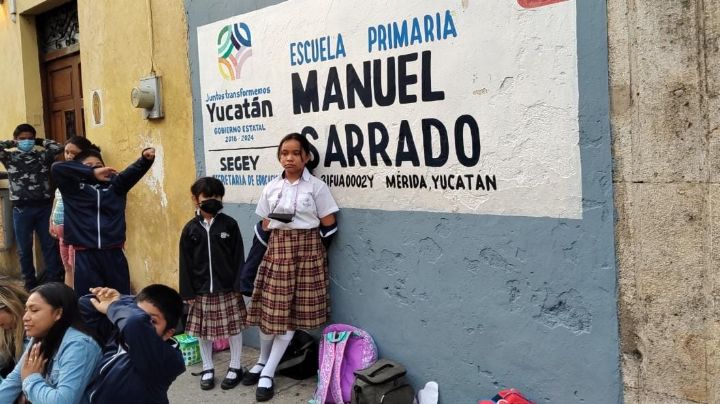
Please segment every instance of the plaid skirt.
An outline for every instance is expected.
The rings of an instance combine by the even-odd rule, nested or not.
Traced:
[[[328,293],[329,280],[326,253],[317,229],[304,230],[273,230],[268,245],[268,249],[259,267],[254,286],[248,317],[248,325],[258,325],[263,334],[282,334],[289,330],[318,328],[327,321],[329,312]]]
[[[239,334],[245,327],[246,312],[243,300],[234,292],[220,292],[201,295],[196,296],[194,302],[189,309],[186,332],[190,335],[200,338],[210,340],[214,340],[228,337]]]

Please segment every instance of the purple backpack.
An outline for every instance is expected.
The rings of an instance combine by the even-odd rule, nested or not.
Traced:
[[[373,339],[367,332],[349,325],[341,324],[334,324],[325,328],[320,342],[319,357],[320,368],[319,370],[318,385],[313,402],[317,404],[326,404],[331,403],[336,404],[349,403],[351,399],[352,387],[355,380],[354,371],[367,368],[377,360],[377,350]]]

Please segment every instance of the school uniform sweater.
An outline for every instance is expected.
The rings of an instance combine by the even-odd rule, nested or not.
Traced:
[[[173,381],[185,371],[184,360],[175,340],[164,341],[157,334],[149,315],[137,306],[133,296],[125,296],[110,305],[106,316],[98,312],[91,303],[92,294],[80,298],[79,305],[85,323],[97,333],[105,343],[102,353],[102,357],[96,368],[93,382],[88,386],[89,402],[101,404],[125,404],[129,403],[162,404],[169,403],[167,392]]]
[[[202,216],[198,214],[186,224],[182,231],[180,240],[179,275],[179,292],[183,299],[191,299],[198,295],[221,292],[235,291],[240,292],[240,283],[236,282],[244,263],[244,249],[241,233],[237,222],[231,217],[223,213],[218,213],[213,219],[209,228],[203,224],[204,220]]]
[[[236,279],[236,283],[235,288],[241,292],[245,296],[251,296],[254,289],[254,284],[259,266],[266,252],[271,231],[267,231],[262,228],[262,221],[259,221],[254,227],[254,235],[251,247],[240,274]]]
[[[76,161],[61,162],[53,164],[52,169],[53,178],[61,192],[64,204],[64,241],[68,244],[89,249],[113,248],[122,246],[126,239],[126,227],[125,212],[128,191],[144,176],[154,161],[141,157],[122,171],[105,182],[96,181],[94,174],[94,169]]]

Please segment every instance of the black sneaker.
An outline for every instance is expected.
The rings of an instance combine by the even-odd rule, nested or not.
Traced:
[[[274,382],[272,377],[266,376],[260,376],[260,378],[265,378],[270,379],[272,384],[269,388],[261,387],[256,388],[256,402],[263,402],[268,401],[273,398],[274,394]]]
[[[213,389],[215,385],[214,374],[214,369],[209,369],[211,370],[206,370],[200,373],[201,378],[200,381],[200,386],[202,390],[209,390]],[[203,379],[203,375],[207,374],[211,374],[211,378],[207,379]]]
[[[228,368],[228,373],[234,372],[236,377],[232,378],[225,377],[221,384],[221,389],[226,390],[231,389],[235,387],[240,383],[243,378],[243,373],[244,373],[242,369],[232,368]]]

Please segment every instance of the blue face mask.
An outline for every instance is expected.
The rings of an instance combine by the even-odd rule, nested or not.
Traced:
[[[35,144],[35,140],[33,139],[27,139],[23,140],[19,140],[17,141],[17,145],[18,149],[24,152],[28,152],[28,151],[32,150]]]

